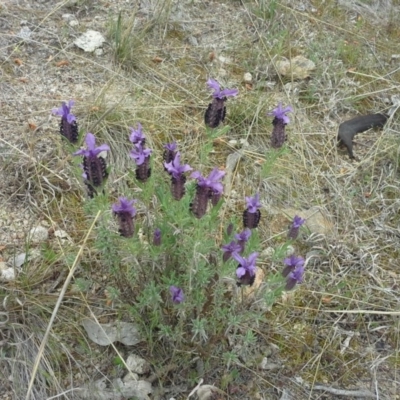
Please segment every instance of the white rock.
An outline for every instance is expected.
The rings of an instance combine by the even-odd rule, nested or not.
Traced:
[[[243,80],[244,78],[244,82],[249,83],[253,82],[252,81],[252,74],[248,72],[246,72],[245,74],[244,72]]]
[[[0,263],[0,271],[6,270],[8,268],[6,263],[2,261]]]
[[[66,20],[69,21],[67,20],[71,20],[75,19],[75,16],[72,14],[67,13],[62,15],[62,19]]]
[[[27,257],[27,253],[22,253],[18,255],[12,260],[10,260],[11,264],[12,264],[17,268],[21,267],[24,263]]]
[[[82,321],[82,325],[86,331],[90,339],[101,346],[105,346],[117,341],[118,341],[126,345],[135,345],[141,341],[138,328],[134,324],[121,321],[116,321],[115,323],[99,324],[97,322],[87,318]]]
[[[30,38],[32,34],[32,32],[29,27],[25,26],[23,26],[20,30],[17,36],[18,36],[22,39],[26,40]]]
[[[134,354],[130,354],[132,355],[129,355],[126,361],[126,364],[129,369],[133,372],[139,374],[143,374],[148,372],[150,368],[150,366],[148,362],[142,358]]]
[[[94,53],[96,56],[100,56],[103,55],[104,52],[102,48],[99,48],[95,50]]]
[[[41,243],[47,240],[49,235],[48,233],[48,229],[44,227],[40,226],[31,229],[28,234],[28,240],[33,243],[38,244],[36,243]]]
[[[299,55],[290,60],[286,59],[280,60],[275,63],[277,72],[283,76],[293,77],[293,79],[304,79],[310,76],[310,74],[316,67],[315,63],[301,55]]]
[[[138,381],[139,379],[139,375],[135,373],[131,372],[133,373],[129,373],[123,377],[123,382],[125,383],[131,381]]]
[[[101,47],[105,40],[105,39],[101,34],[100,32],[92,30],[88,30],[73,42],[78,47],[82,49],[86,52],[92,52],[96,50],[97,48]]]
[[[68,25],[72,27],[78,26],[79,24],[79,22],[75,19],[70,21],[69,21]]]
[[[238,143],[238,141],[236,139],[232,139],[227,142],[232,146],[236,146]]]
[[[0,280],[5,281],[11,281],[15,280],[15,269],[10,267],[0,271]]]

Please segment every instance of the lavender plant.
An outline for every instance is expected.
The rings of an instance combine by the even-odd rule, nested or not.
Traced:
[[[153,170],[154,185],[142,185],[139,192],[122,195],[110,205],[110,198],[115,199],[115,191],[90,199],[89,203],[105,211],[99,223],[95,241],[101,260],[110,270],[110,282],[107,293],[113,293],[113,301],[121,301],[136,322],[140,322],[147,339],[153,342],[161,340],[167,345],[186,347],[194,343],[204,347],[231,328],[239,329],[241,323],[249,318],[248,312],[237,305],[249,300],[237,294],[254,285],[258,270],[266,268],[259,255],[262,249],[256,228],[260,222],[260,197],[258,193],[251,197],[246,197],[245,211],[240,215],[235,216],[227,229],[222,243],[219,233],[225,222],[221,218],[220,208],[222,204],[224,171],[214,168],[206,175],[200,162],[199,169],[186,176],[192,167],[181,162],[183,156],[174,142],[164,146],[163,167]],[[85,139],[86,147],[73,154],[83,156],[84,181],[94,192],[103,187],[108,173],[105,159],[100,156],[101,152],[111,150],[107,144],[96,147],[94,134],[88,133]],[[293,290],[304,278],[304,262],[299,256],[297,263],[285,261],[282,271],[267,279],[264,284],[267,288],[266,300],[273,303],[284,290]],[[129,154],[136,164],[136,179],[144,183],[150,176],[150,157],[152,150],[147,148],[142,125],[138,124],[136,129],[130,128],[129,140],[134,146]],[[221,90],[214,81],[210,81],[216,106],[209,111],[209,116],[214,122],[223,120],[226,96],[237,94],[237,90]],[[264,318],[263,313],[252,311],[251,317],[257,322]],[[240,232],[234,232],[234,226],[240,225],[241,218],[245,229]],[[230,286],[222,283],[227,276],[232,282]],[[249,340],[255,339],[250,333]],[[115,219],[119,225],[115,229]],[[232,315],[238,316],[234,321]]]

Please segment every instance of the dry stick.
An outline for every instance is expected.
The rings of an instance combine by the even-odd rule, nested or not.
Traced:
[[[314,390],[321,390],[340,396],[362,397],[375,398],[376,396],[375,394],[368,390],[355,390],[337,389],[330,387],[321,385],[317,385],[312,388]]]
[[[40,346],[33,368],[31,378],[29,384],[28,390],[26,395],[25,400],[29,400],[29,399],[40,362],[53,324],[59,308],[66,292],[68,286],[71,280],[77,266],[85,244],[88,240],[89,236],[93,229],[95,224],[101,213],[99,210],[91,225],[87,233],[76,257],[68,275],[65,281],[52,314],[48,325]]]

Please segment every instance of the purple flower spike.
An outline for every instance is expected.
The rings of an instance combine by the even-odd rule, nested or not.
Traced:
[[[242,251],[242,247],[237,242],[233,241],[230,242],[230,243],[221,247],[224,253],[223,256],[223,262],[225,262],[229,260],[232,256],[233,253],[239,253]]]
[[[134,159],[136,163],[136,169],[135,171],[137,179],[142,182],[146,182],[151,175],[150,160],[150,155],[153,150],[144,148],[145,142],[145,137],[142,132],[142,126],[139,122],[137,130],[131,129],[130,141],[134,144],[134,148],[130,152],[130,157]]]
[[[279,103],[278,107],[271,112],[266,115],[274,116],[273,125],[273,130],[271,138],[271,146],[274,148],[281,148],[286,140],[286,136],[285,127],[290,121],[289,117],[286,116],[286,113],[294,111],[290,106],[282,108],[281,103]]]
[[[296,215],[294,218],[289,230],[288,234],[288,238],[294,240],[298,237],[300,227],[305,223],[305,219],[303,219],[299,216]]]
[[[60,128],[60,134],[66,138],[72,143],[77,143],[79,134],[78,131],[78,126],[76,121],[76,117],[71,113],[71,109],[75,103],[72,99],[67,103],[63,102],[61,107],[57,109],[58,108],[52,109],[52,113],[61,117]]]
[[[239,280],[238,283],[237,281],[238,286],[245,285],[250,285],[250,286],[254,283],[256,270],[256,265],[255,265],[258,254],[256,251],[246,258],[241,257],[238,253],[233,253],[232,256],[235,260],[239,262],[239,264],[236,270],[236,274]]]
[[[282,276],[287,277],[291,272],[300,267],[304,267],[304,261],[303,257],[296,257],[295,255],[291,255],[290,257],[284,259],[284,264],[286,265],[283,271],[282,272]]]
[[[171,176],[171,192],[175,200],[181,200],[185,193],[185,187],[186,177],[184,173],[193,169],[188,164],[180,165],[180,154],[178,151],[173,159],[174,160],[168,163],[164,163],[165,168]]]
[[[211,199],[213,205],[217,204],[223,192],[223,186],[220,181],[225,174],[225,171],[221,171],[216,168],[211,172],[207,178],[204,178],[199,171],[196,171],[191,174],[191,177],[197,179],[197,185],[195,198],[191,204],[190,208],[193,213],[197,218],[201,218],[206,212],[207,204],[208,199]]]
[[[259,223],[261,217],[261,213],[259,209],[261,207],[261,203],[259,201],[259,195],[258,193],[253,197],[246,197],[247,207],[247,208],[243,213],[243,221],[244,227],[246,227],[252,229],[257,227]]]
[[[122,237],[132,237],[134,233],[134,224],[133,219],[136,214],[136,210],[133,204],[138,200],[132,199],[134,200],[129,200],[125,197],[121,197],[118,199],[119,203],[114,203],[112,206],[112,210],[118,219],[119,225],[119,231]]]
[[[287,278],[285,289],[286,290],[290,290],[294,288],[296,284],[300,283],[303,281],[304,273],[304,266],[302,265],[297,266],[294,271],[290,272],[290,273]]]
[[[131,133],[129,140],[134,144],[139,144],[144,145],[146,140],[145,136],[142,131],[142,126],[139,122],[137,125],[137,129],[135,130],[134,128],[130,127]]]
[[[156,246],[160,246],[161,244],[161,230],[158,228],[156,228],[153,235],[153,245]]]
[[[83,155],[83,168],[85,181],[84,181],[88,189],[89,196],[93,197],[97,192],[96,188],[102,187],[108,175],[106,160],[98,155],[105,151],[109,151],[110,149],[108,145],[104,144],[96,148],[96,141],[95,136],[91,133],[87,133],[85,140],[87,149],[81,149],[72,154],[76,156],[79,155]]]
[[[177,143],[175,142],[171,142],[173,143],[169,143],[163,146],[165,149],[163,155],[163,160],[165,163],[169,163],[174,160],[175,156],[177,152]],[[165,167],[164,168],[166,171]]]
[[[184,298],[183,290],[180,288],[174,286],[170,286],[170,288],[169,289],[171,294],[172,300],[175,304],[178,304],[183,302]]]
[[[240,253],[244,251],[245,246],[250,237],[252,233],[250,229],[248,228],[245,229],[245,230],[240,233],[235,235],[235,239],[237,239],[238,243],[241,247],[241,249]]]
[[[201,186],[197,184],[195,196],[193,200],[190,204],[189,206],[190,210],[196,218],[200,219],[204,216],[207,210],[207,206],[209,198],[209,194],[210,190],[207,186]]]
[[[212,128],[216,128],[220,123],[224,121],[226,115],[226,111],[225,102],[229,96],[235,97],[238,93],[238,89],[227,89],[221,90],[218,82],[212,79],[207,80],[207,86],[214,91],[212,95],[214,100],[209,104],[204,117],[205,122],[206,126]]]

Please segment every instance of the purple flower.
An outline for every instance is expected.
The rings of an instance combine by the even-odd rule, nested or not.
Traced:
[[[237,239],[238,243],[241,247],[241,252],[243,252],[246,244],[250,237],[252,233],[250,229],[248,228],[245,229],[245,230],[238,234],[235,234],[235,239]]]
[[[164,167],[168,172],[171,176],[171,192],[175,200],[180,200],[184,196],[185,192],[185,187],[186,177],[184,173],[193,169],[188,164],[182,165],[180,163],[180,154],[181,153],[177,152],[173,160],[168,163],[164,163]]]
[[[235,234],[235,239],[236,239],[240,242],[247,242],[249,239],[252,233],[250,229],[246,228],[246,229],[238,234]]]
[[[87,133],[85,138],[85,142],[87,147],[87,149],[81,149],[72,154],[76,156],[81,155],[92,159],[97,157],[101,152],[106,151],[110,151],[110,147],[106,144],[101,145],[98,147],[96,147],[96,141],[95,136],[91,133]]]
[[[158,228],[156,228],[153,235],[153,245],[158,246],[162,245],[161,244],[161,230]]]
[[[221,90],[218,82],[210,78],[207,82],[208,87],[213,90],[213,101],[209,104],[205,113],[204,119],[206,126],[212,128],[216,128],[220,123],[224,121],[226,114],[226,109],[225,102],[229,96],[235,96],[239,93],[237,89],[227,89]]]
[[[247,204],[247,210],[251,213],[256,213],[259,208],[261,207],[261,203],[259,201],[259,195],[257,192],[256,195],[253,197],[245,197]]]
[[[223,262],[224,262],[228,261],[231,257],[233,253],[239,253],[242,251],[242,247],[237,242],[233,241],[230,242],[230,243],[221,247],[224,253],[223,256]]]
[[[290,257],[284,259],[284,264],[286,265],[283,271],[282,270],[282,275],[285,277],[289,275],[291,272],[300,267],[304,267],[304,261],[303,257],[296,257],[295,255],[291,255]]]
[[[165,144],[163,147],[167,150],[172,151],[170,152],[176,151],[177,147],[177,143],[176,142],[172,142],[172,143]]]
[[[136,214],[136,210],[133,204],[138,200],[132,199],[134,200],[129,200],[125,197],[121,197],[117,200],[120,202],[112,204],[112,210],[117,217],[119,224],[119,231],[122,237],[132,237],[134,233],[134,224],[133,219]]]
[[[67,105],[64,101],[61,107],[57,109],[53,109],[52,111],[54,115],[61,116],[60,127],[60,134],[70,141],[72,143],[77,143],[79,135],[78,128],[75,115],[73,115],[70,111],[74,104],[74,100],[70,100]]]
[[[71,124],[76,121],[76,117],[70,112],[75,103],[73,100],[69,100],[68,103],[62,102],[62,104],[60,108],[54,108],[52,111],[53,114],[59,116],[63,118],[70,124]]]
[[[83,172],[84,182],[88,189],[88,193],[90,197],[93,197],[97,192],[96,188],[102,187],[108,175],[106,160],[103,158],[98,156],[101,152],[110,150],[109,146],[105,144],[98,147],[95,144],[96,140],[94,135],[91,133],[87,133],[85,140],[88,149],[81,149],[72,154],[75,155],[83,155]]]
[[[273,125],[273,129],[271,137],[271,146],[274,148],[281,148],[286,140],[285,126],[290,122],[289,117],[286,116],[286,113],[292,111],[292,108],[290,106],[283,108],[281,107],[281,103],[279,103],[278,107],[271,112],[266,115],[274,116]]]
[[[233,253],[232,256],[235,260],[239,262],[239,264],[236,270],[236,274],[239,279],[238,285],[250,285],[250,286],[254,283],[256,270],[256,266],[255,263],[259,253],[255,252],[251,254],[246,258],[242,257],[237,253]]]
[[[133,218],[136,214],[136,210],[134,206],[132,205],[138,201],[134,199],[133,200],[129,200],[125,197],[119,197],[118,201],[120,202],[118,203],[114,203],[112,206],[112,211],[116,214],[124,213],[128,214]]]
[[[207,178],[204,178],[199,171],[196,171],[191,174],[191,177],[197,179],[196,195],[193,201],[190,205],[190,209],[197,218],[201,218],[205,214],[207,207],[207,203],[210,198],[213,205],[217,204],[222,194],[223,190],[223,186],[220,180],[226,173],[217,169],[219,168],[215,168],[211,172]]]
[[[145,159],[149,157],[153,150],[149,149],[145,149],[140,143],[136,143],[134,148],[130,153],[131,159],[132,157],[135,161],[137,166],[138,166],[142,165],[145,161]]]
[[[261,207],[261,203],[259,201],[259,195],[258,193],[253,197],[246,197],[247,207],[247,208],[243,213],[243,223],[244,227],[247,227],[251,229],[256,228],[258,225],[261,217],[261,213],[259,209]]]
[[[142,126],[139,122],[137,125],[138,126],[136,130],[134,128],[130,127],[131,133],[129,139],[133,144],[139,144],[144,145],[146,139],[145,136],[142,131]]]
[[[298,237],[300,227],[305,223],[305,219],[303,219],[299,216],[296,215],[294,218],[289,230],[288,234],[288,238],[294,240]]]
[[[296,284],[300,283],[303,281],[304,273],[304,265],[299,265],[291,272],[289,274],[287,278],[286,283],[285,290],[290,290],[294,288]]]
[[[221,90],[220,88],[220,84],[215,80],[210,78],[207,82],[208,87],[214,91],[212,95],[215,99],[216,98],[223,100],[227,97],[232,96],[232,97],[237,95],[238,93],[238,89],[227,89]]]
[[[290,121],[289,117],[285,115],[289,112],[293,112],[293,111],[292,107],[288,106],[284,108],[283,109],[281,103],[279,103],[277,108],[273,109],[273,111],[266,114],[273,117],[279,120],[282,120],[285,125],[289,123]]]
[[[170,288],[169,289],[172,297],[172,301],[176,304],[183,302],[184,298],[183,290],[180,288],[174,286],[170,286]]]
[[[221,182],[220,181],[225,174],[225,171],[222,171],[217,168],[214,168],[211,172],[207,178],[204,178],[199,171],[196,171],[191,174],[191,177],[197,179],[198,183],[199,186],[204,187],[210,188],[212,192],[222,194],[223,190],[223,186]]]
[[[180,162],[180,154],[181,153],[177,152],[174,159],[170,162],[168,163],[164,163],[164,165],[169,174],[176,178],[177,179],[185,172],[192,170],[192,168],[187,164],[181,165]]]
[[[165,149],[163,155],[163,160],[165,163],[169,163],[174,160],[175,156],[177,153],[177,146],[176,142],[171,142],[173,143],[169,143],[163,146]],[[164,169],[166,170],[165,166]]]

